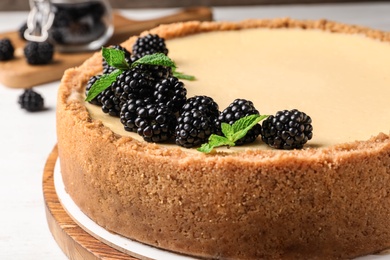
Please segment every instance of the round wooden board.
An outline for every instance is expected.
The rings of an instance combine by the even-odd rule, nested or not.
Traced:
[[[56,193],[54,185],[54,170],[58,155],[57,148],[56,145],[53,149],[46,162],[43,175],[43,192],[45,203],[45,208],[48,225],[53,236],[57,243],[69,259],[76,260],[108,259],[129,260],[138,260],[107,245],[90,235],[85,231],[76,223],[72,219],[63,208]]]

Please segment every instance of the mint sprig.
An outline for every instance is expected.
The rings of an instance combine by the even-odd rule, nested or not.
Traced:
[[[121,50],[113,48],[110,48],[102,47],[102,55],[104,59],[107,63],[110,66],[120,70],[125,70],[130,69],[130,67],[125,58],[125,52]]]
[[[103,91],[109,87],[112,83],[116,81],[116,79],[122,72],[121,70],[117,69],[112,72],[113,73],[108,74],[104,74],[93,84],[88,92],[87,96],[85,100],[87,102],[92,100],[97,96]]]
[[[192,81],[196,79],[195,76],[189,75],[187,75],[181,72],[179,72],[175,70],[173,70],[173,76],[174,76],[179,79],[182,79]]]
[[[226,123],[221,123],[221,130],[224,136],[221,136],[213,134],[209,137],[208,142],[204,144],[196,150],[206,153],[210,153],[214,148],[222,146],[235,146],[236,141],[244,137],[248,132],[251,129],[258,123],[268,117],[267,115],[263,115],[253,114],[255,115],[250,115],[242,118],[238,120],[231,125]]]
[[[163,53],[155,53],[153,54],[144,56],[132,63],[131,68],[135,67],[138,65],[157,65],[161,66],[173,68],[171,69],[175,70],[176,68],[176,64],[167,56]]]
[[[173,73],[174,76],[180,79],[189,80],[195,80],[195,76],[187,75],[183,73],[179,72],[176,71],[177,67],[174,61],[172,60],[167,56],[163,53],[154,53],[156,54],[146,55],[135,61],[131,66],[131,68],[132,68],[138,65],[157,65],[162,66],[169,67],[172,69]]]
[[[133,68],[139,65],[155,65],[168,67],[172,68],[173,74],[176,77],[180,79],[190,80],[194,80],[196,77],[188,75],[182,73],[176,72],[176,63],[163,53],[157,53],[149,55],[146,55],[137,60],[130,65],[127,62],[125,58],[125,52],[122,50],[111,48],[102,47],[102,55],[108,65],[117,69],[109,74],[105,74],[101,75],[99,79],[93,84],[88,92],[87,96],[85,101],[90,101],[94,99],[100,93],[109,87],[124,70],[128,70]]]

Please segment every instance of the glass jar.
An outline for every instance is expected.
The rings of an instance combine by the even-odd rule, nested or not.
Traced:
[[[106,43],[113,33],[112,18],[112,10],[107,0],[30,0],[31,9],[27,24],[28,28],[25,33],[25,38],[34,41],[48,41],[54,44],[57,50],[61,52],[68,52],[91,51],[96,50]]]

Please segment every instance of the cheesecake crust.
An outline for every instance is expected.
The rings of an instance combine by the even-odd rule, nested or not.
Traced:
[[[84,213],[106,229],[141,242],[172,251],[204,258],[223,259],[328,259],[344,259],[377,252],[390,247],[390,138],[388,133],[381,133],[366,141],[341,144],[329,147],[287,151],[249,149],[232,153],[188,153],[179,148],[167,148],[157,144],[142,142],[115,134],[100,121],[92,119],[82,101],[86,83],[91,76],[101,73],[101,53],[96,53],[80,67],[66,70],[58,92],[57,119],[58,146],[62,177],[68,193]],[[390,42],[390,34],[362,27],[346,25],[325,20],[311,21],[301,21],[286,18],[270,20],[248,20],[240,22],[191,22],[163,25],[142,34],[154,33],[168,39],[204,32],[226,30],[239,30],[249,28],[294,28],[323,30],[336,33],[361,34],[377,40]],[[121,45],[129,50],[135,42],[137,37],[132,37]]]

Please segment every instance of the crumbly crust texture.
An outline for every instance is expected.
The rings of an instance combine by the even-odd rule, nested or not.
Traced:
[[[366,141],[343,144],[319,149],[312,148],[290,151],[250,150],[234,153],[219,153],[215,154],[188,153],[179,148],[169,148],[116,135],[99,121],[91,119],[82,101],[82,94],[88,79],[102,70],[101,53],[96,53],[80,67],[66,70],[58,92],[57,121],[58,146],[63,180],[67,191],[83,212],[100,225],[111,231],[141,242],[172,251],[204,258],[223,259],[344,259],[377,252],[390,247],[390,138],[388,133],[382,133]],[[390,42],[390,34],[361,27],[345,25],[324,20],[314,21],[299,21],[286,18],[271,20],[248,20],[236,23],[220,22],[191,22],[163,25],[142,34],[155,33],[167,39],[198,33],[221,30],[238,30],[248,28],[290,28],[317,29],[339,33],[363,34],[374,39]],[[130,49],[137,37],[131,37],[123,46]]]

